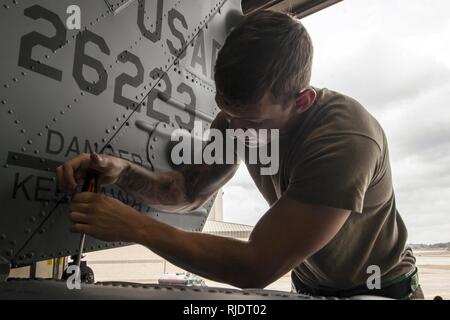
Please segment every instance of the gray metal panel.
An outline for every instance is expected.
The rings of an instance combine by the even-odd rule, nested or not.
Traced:
[[[193,119],[203,120],[205,129],[217,113],[212,76],[212,68],[219,45],[223,44],[232,17],[241,12],[239,0],[139,1],[66,0],[52,1],[24,1],[0,9],[0,31],[3,42],[0,61],[0,202],[0,254],[15,265],[24,265],[51,257],[71,255],[77,253],[78,236],[68,233],[67,206],[56,191],[54,170],[56,166],[79,153],[95,150],[122,157],[141,165],[150,170],[171,170],[166,153],[170,132],[179,127],[190,127]],[[188,214],[173,214],[158,212],[147,206],[138,203],[115,187],[108,187],[102,191],[127,203],[145,214],[182,228],[201,231],[212,204],[212,200],[200,211]],[[66,7],[75,3],[82,9],[82,31],[65,30]],[[124,243],[106,243],[87,237],[86,252],[124,245]]]
[[[248,14],[260,10],[272,10],[290,13],[293,14],[299,18],[302,18],[309,15],[319,11],[329,6],[333,5],[343,0],[242,0],[243,13]]]
[[[72,300],[76,299],[91,300],[101,299],[116,300],[148,300],[152,299],[165,300],[266,300],[336,300],[336,298],[315,297],[311,296],[278,291],[253,289],[244,290],[204,287],[165,286],[161,285],[148,285],[133,283],[112,282],[98,283],[94,285],[82,284],[81,290],[69,290],[65,281],[43,280],[10,280],[5,283],[0,283],[0,299],[4,300],[27,299],[54,300]]]

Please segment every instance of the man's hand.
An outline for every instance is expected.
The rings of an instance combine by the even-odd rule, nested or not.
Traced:
[[[74,195],[71,201],[70,208],[70,219],[72,223],[70,230],[76,233],[84,233],[98,239],[106,241],[114,241],[135,242],[135,236],[142,225],[142,221],[145,217],[137,212],[136,210],[113,198],[100,194],[88,192],[82,192]]]
[[[69,193],[73,193],[77,186],[82,184],[88,170],[96,170],[99,174],[99,183],[102,185],[114,184],[119,178],[122,173],[129,167],[130,163],[126,160],[107,155],[89,154],[84,153],[66,162],[62,165],[56,168],[57,177],[60,190]]]

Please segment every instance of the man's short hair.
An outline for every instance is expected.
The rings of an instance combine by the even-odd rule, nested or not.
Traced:
[[[311,39],[306,29],[297,19],[287,14],[265,10],[248,15],[231,31],[218,55],[215,70],[215,79],[217,91],[226,103],[237,105],[247,105],[257,103],[264,96],[267,91],[271,92],[277,101],[283,104],[291,99],[302,89],[308,86],[311,78],[313,47]]]

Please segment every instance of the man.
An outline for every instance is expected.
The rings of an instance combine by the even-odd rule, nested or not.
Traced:
[[[78,193],[73,196],[70,207],[73,232],[84,233],[106,241],[126,241],[142,244],[177,266],[204,277],[243,288],[263,288],[291,270],[293,285],[296,291],[309,294],[342,297],[364,294],[379,295],[402,299],[422,296],[417,284],[415,260],[410,249],[405,247],[407,232],[404,224],[396,209],[386,138],[378,122],[354,99],[326,89],[317,89],[310,86],[313,47],[308,33],[298,21],[287,15],[265,10],[246,17],[230,34],[218,56],[215,71],[217,105],[221,110],[211,126],[222,131],[226,129],[279,129],[279,148],[280,167],[275,175],[261,176],[259,164],[246,163],[252,178],[271,207],[257,223],[247,242],[205,234],[183,231],[142,215],[132,208],[110,197],[89,193]],[[127,161],[110,156],[82,154],[56,169],[61,189],[71,192],[81,183],[88,168],[100,171],[102,184],[116,184],[136,199],[162,211],[185,212],[198,208],[232,177],[237,170],[238,164],[186,165],[179,170],[168,172],[151,172]],[[380,286],[369,279],[372,275],[375,280],[381,280]]]

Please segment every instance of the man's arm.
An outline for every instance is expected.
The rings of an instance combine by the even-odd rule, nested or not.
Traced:
[[[304,204],[296,200],[284,197],[279,200],[262,218],[255,227],[248,241],[240,241],[234,239],[199,233],[186,232],[153,220],[147,220],[137,235],[136,242],[142,244],[174,264],[186,270],[213,280],[226,283],[243,288],[263,288],[285,274],[327,244],[336,234],[348,218],[350,211],[315,205]]]
[[[125,241],[138,243],[147,247],[172,263],[186,270],[213,280],[226,283],[243,288],[263,288],[286,273],[327,244],[343,226],[351,211],[316,205],[306,204],[283,196],[260,220],[255,227],[248,241],[243,241],[201,233],[183,231],[140,214],[134,209],[113,198],[91,193],[79,193],[74,196],[70,207],[73,232],[83,232],[96,238],[107,241]]]
[[[232,177],[238,168],[238,165],[207,165],[203,164],[195,165],[186,165],[180,171],[158,172],[153,172],[145,169],[137,165],[131,163],[120,177],[116,183],[119,187],[139,201],[143,202],[156,209],[168,212],[188,212],[199,208],[218,190]]]
[[[229,180],[232,178],[239,166],[237,162],[234,164],[187,164],[182,166],[179,171],[159,172],[153,172],[145,169],[137,165],[130,163],[120,176],[116,184],[136,199],[156,209],[169,212],[185,212],[194,210],[200,207]],[[225,133],[226,119],[222,113],[219,113],[211,125],[211,128],[218,129]]]

